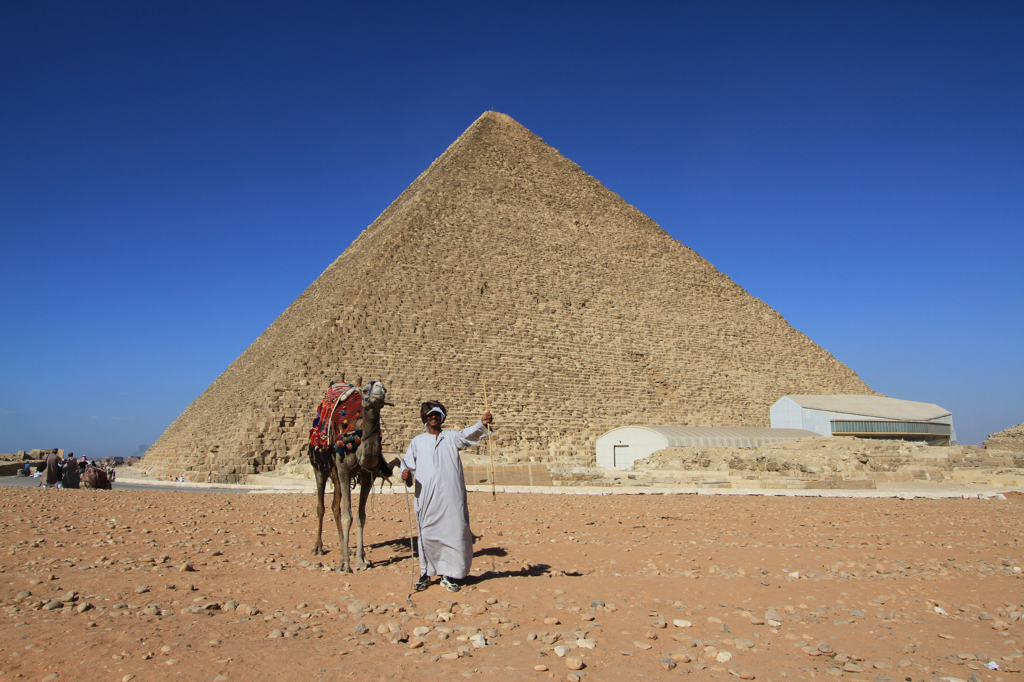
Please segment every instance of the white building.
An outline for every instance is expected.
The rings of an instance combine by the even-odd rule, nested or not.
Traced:
[[[614,429],[600,436],[596,442],[596,462],[598,467],[624,469],[630,468],[636,460],[644,458],[655,452],[670,447],[689,447],[712,446],[755,448],[765,444],[809,437],[819,437],[818,433],[795,429],[755,428],[728,428],[653,426],[631,425]]]
[[[956,441],[951,413],[938,405],[871,395],[792,395],[783,397],[770,408],[772,428],[805,429],[821,435],[914,440],[922,440],[935,444],[950,444]]]

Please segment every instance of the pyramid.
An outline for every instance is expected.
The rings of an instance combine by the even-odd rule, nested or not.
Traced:
[[[496,421],[495,443],[498,461],[593,464],[596,436],[624,423],[768,427],[770,405],[786,394],[873,394],[856,374],[658,225],[507,115],[486,111],[439,157],[171,424],[141,462],[152,474],[233,480],[243,474],[272,470],[303,454],[315,408],[331,380],[382,379],[395,406],[384,410],[385,451],[401,452],[422,429],[417,408],[424,399],[440,399],[449,409],[448,427],[468,427],[484,410],[484,382]]]

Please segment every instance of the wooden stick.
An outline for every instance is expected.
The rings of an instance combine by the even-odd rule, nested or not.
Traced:
[[[490,474],[492,486],[492,499],[496,501],[495,480],[495,476],[490,424],[488,426],[488,447],[490,459]],[[486,381],[482,379],[483,383],[484,396],[485,402],[485,412],[489,412],[488,400],[487,396]]]

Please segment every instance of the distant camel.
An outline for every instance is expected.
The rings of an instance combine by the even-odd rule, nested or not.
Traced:
[[[348,387],[333,383],[324,399],[310,433],[309,457],[316,476],[318,529],[316,541],[312,551],[314,555],[323,555],[322,531],[325,508],[324,497],[328,477],[334,484],[332,511],[338,531],[341,553],[338,571],[351,572],[349,548],[349,538],[352,521],[351,504],[351,490],[353,486],[353,476],[357,476],[360,484],[356,552],[356,568],[361,570],[371,566],[365,556],[363,534],[366,517],[366,504],[375,477],[390,478],[392,469],[384,460],[381,453],[380,411],[385,404],[386,389],[381,382],[371,382],[364,387]],[[343,410],[351,410],[358,401],[355,394],[361,395],[361,416],[350,419],[340,419]]]

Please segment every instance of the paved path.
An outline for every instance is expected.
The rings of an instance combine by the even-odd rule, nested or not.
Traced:
[[[632,486],[496,486],[496,492],[504,494],[583,495],[686,495],[779,496],[783,497],[939,499],[947,498],[984,499],[1001,496],[1007,492],[1024,492],[1018,489],[968,487],[954,484],[934,484],[914,483],[906,485],[886,484],[886,488],[867,490],[728,488]],[[124,483],[134,489],[182,490],[196,492],[244,492],[252,494],[289,494],[300,493],[311,494],[315,492],[312,480],[273,477],[265,485],[246,484],[230,485],[203,483],[177,483],[153,480],[151,484],[145,478],[123,477]],[[380,489],[379,484],[374,489],[374,494],[392,495],[405,493],[404,488],[397,484]],[[473,493],[490,494],[490,485],[469,485],[466,490]],[[116,486],[123,486],[120,478]]]

